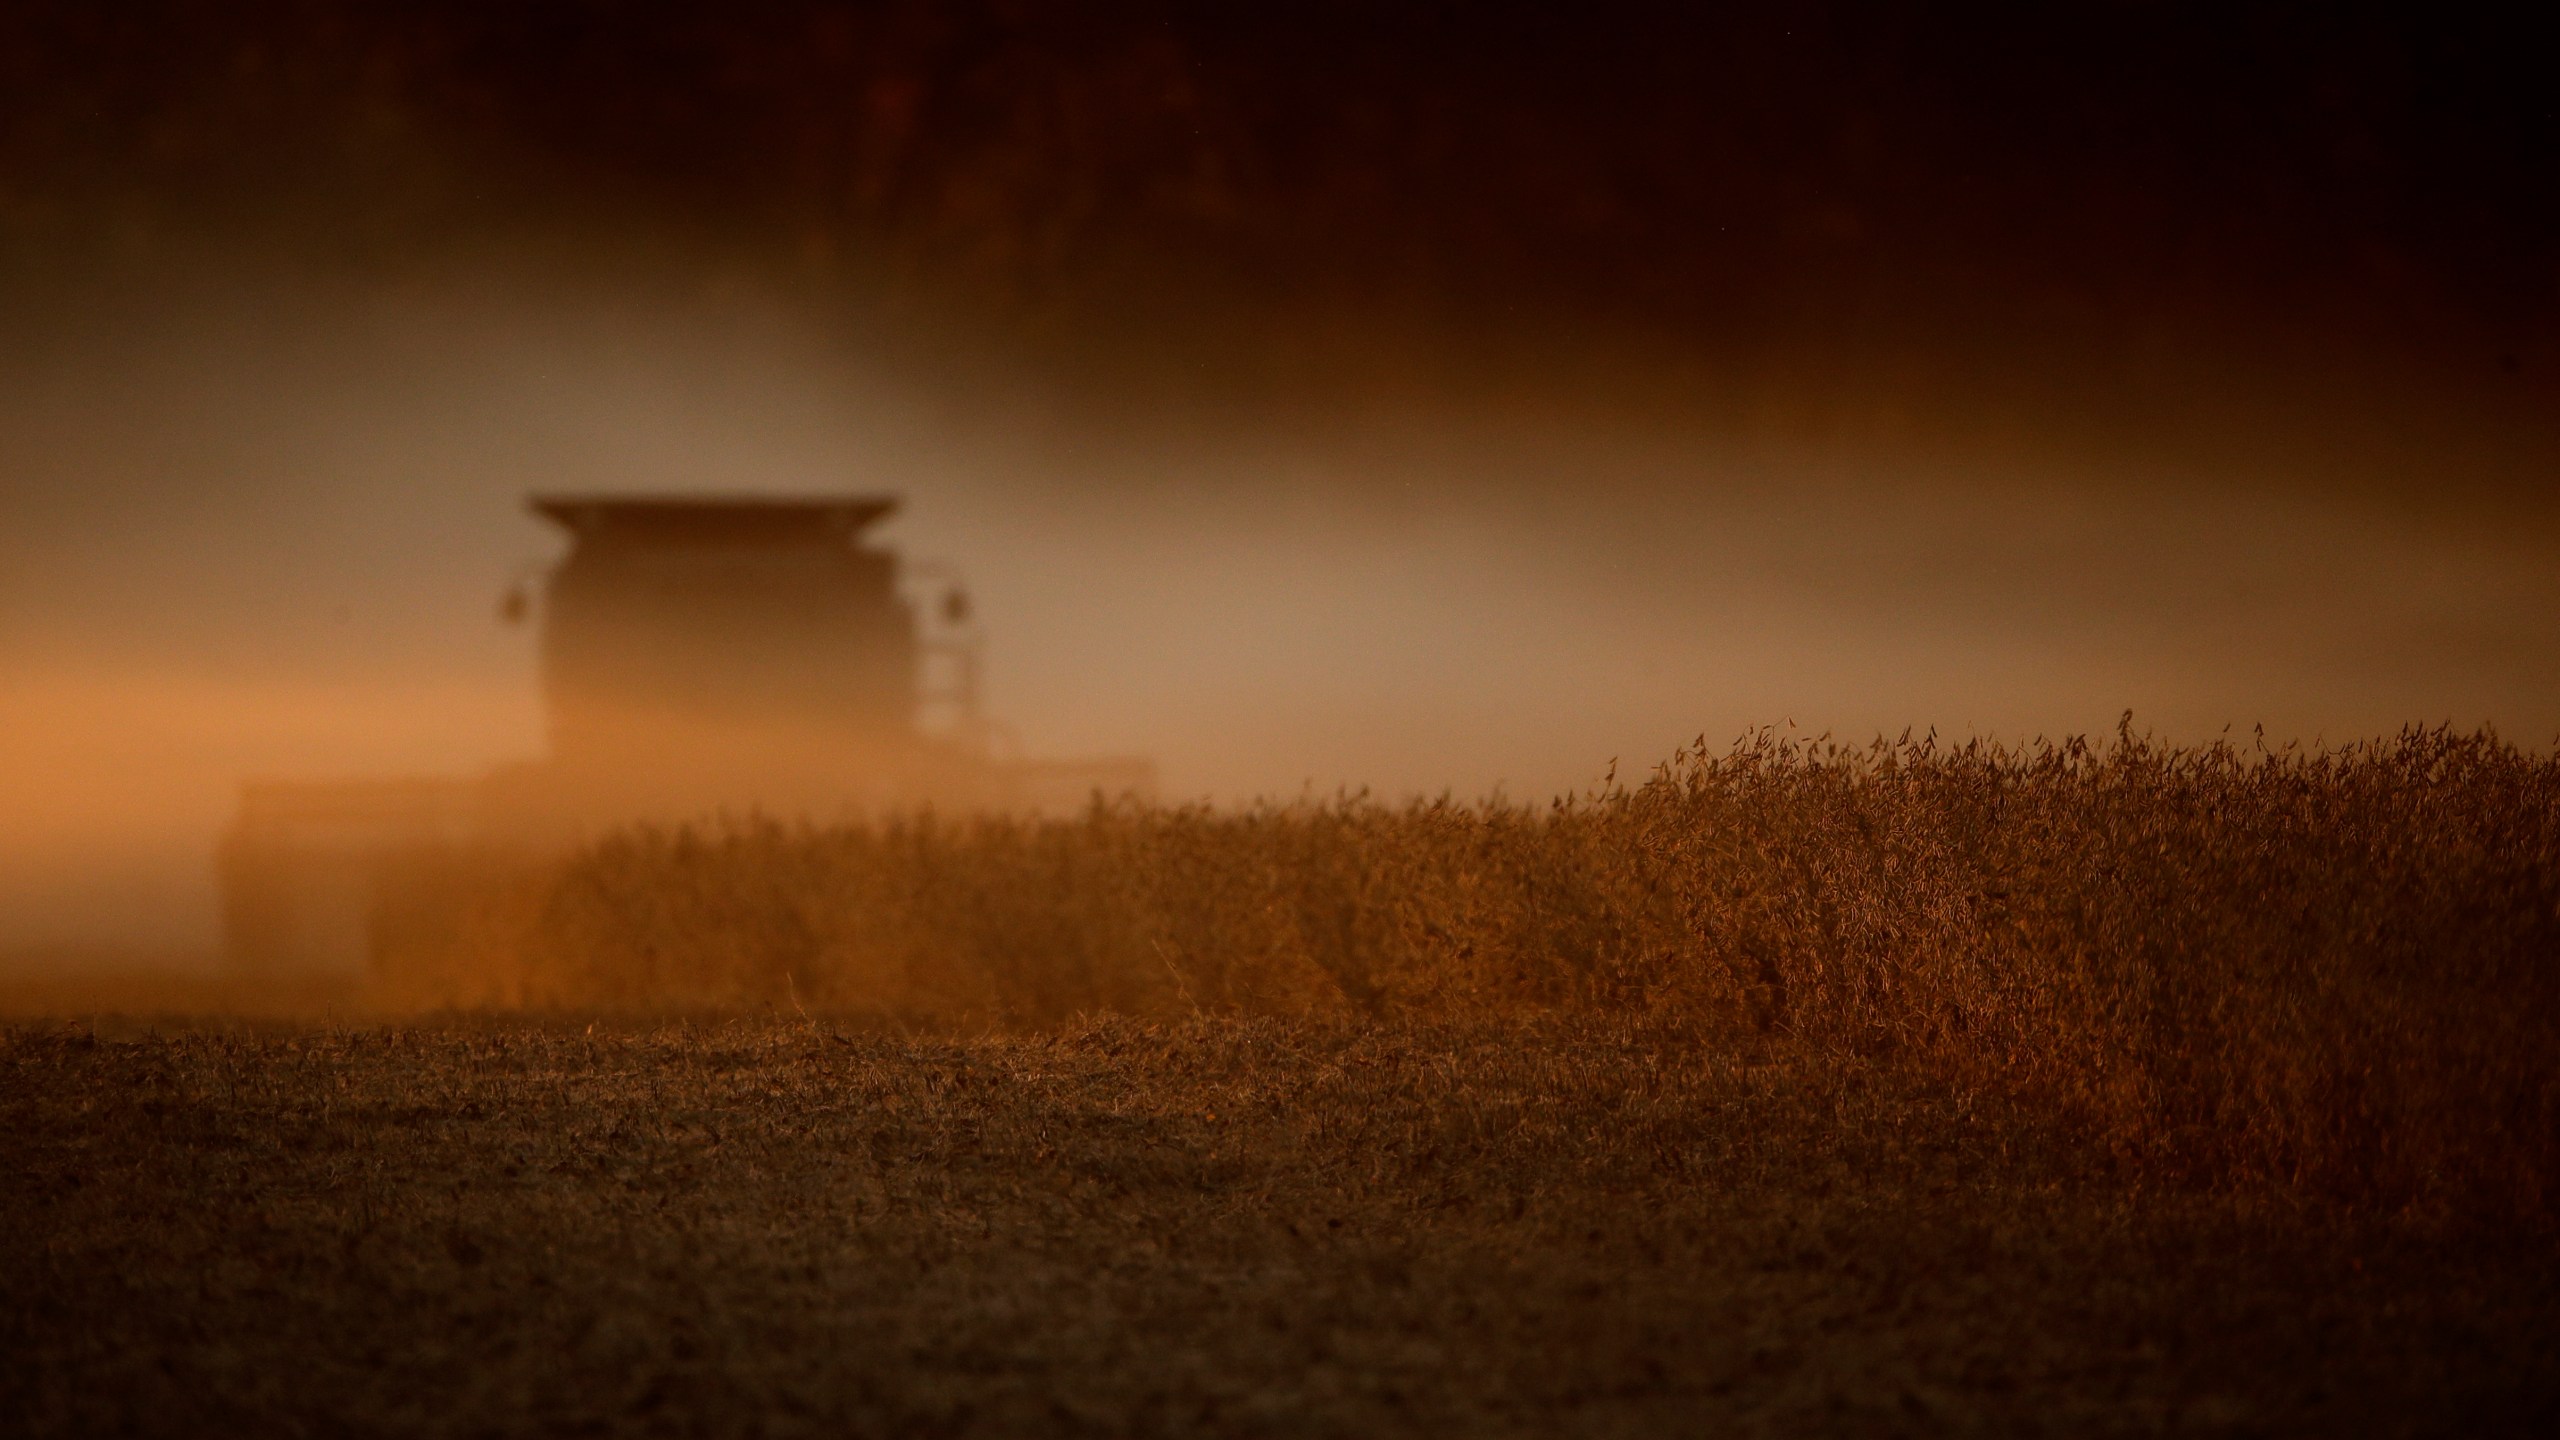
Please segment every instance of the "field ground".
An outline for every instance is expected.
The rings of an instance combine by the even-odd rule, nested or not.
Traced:
[[[2079,1147],[1874,1077],[1600,1021],[1470,1028],[1299,1021],[1091,1022],[1046,1035],[959,1039],[839,1032],[797,1019],[653,1025],[23,1024],[0,1034],[0,1402],[14,1433],[1398,1434],[2560,1433],[2560,1269],[2551,1240],[2265,1194],[2141,1192]]]

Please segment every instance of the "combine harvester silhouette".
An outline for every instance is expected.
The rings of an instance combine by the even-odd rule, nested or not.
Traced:
[[[402,878],[443,866],[533,864],[621,826],[754,814],[830,821],[918,809],[1058,812],[1103,799],[1152,797],[1153,767],[1146,760],[1024,761],[979,708],[980,640],[965,593],[945,568],[904,565],[896,551],[864,542],[864,532],[898,508],[895,496],[770,497],[534,496],[531,508],[569,533],[572,548],[542,574],[539,599],[521,584],[501,604],[511,621],[537,613],[548,756],[475,776],[249,784],[217,852],[228,954],[241,975],[366,979],[380,960],[383,903]],[[900,580],[932,582],[937,591],[921,619]]]

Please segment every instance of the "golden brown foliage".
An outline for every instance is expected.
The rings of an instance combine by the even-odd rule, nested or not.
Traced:
[[[409,999],[643,1012],[767,1005],[1012,1027],[1051,1024],[1083,1012],[1347,1015],[1478,1021],[1549,1012],[1640,1015],[1709,1040],[1854,1060],[2026,1117],[2153,1184],[2271,1185],[2359,1204],[2478,1216],[2550,1216],[2560,1195],[2560,1081],[2546,1061],[2560,1028],[2560,764],[2486,736],[2430,731],[2329,751],[2162,746],[2124,730],[2112,744],[1948,745],[1907,738],[1856,749],[1759,733],[1723,755],[1687,749],[1645,781],[1534,810],[1505,804],[1309,802],[1246,809],[1099,807],[1074,820],[926,817],[829,830],[756,823],[620,835],[541,875],[480,884],[458,930],[408,951],[393,973]]]

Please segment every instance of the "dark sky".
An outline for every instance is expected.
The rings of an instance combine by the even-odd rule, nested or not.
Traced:
[[[519,503],[529,489],[904,492],[888,541],[966,572],[987,623],[990,704],[1034,754],[1150,753],[1172,793],[1232,799],[1340,784],[1537,798],[1757,724],[2024,737],[2110,729],[2126,708],[2168,736],[2349,740],[2413,723],[2489,724],[2538,745],[2560,726],[2560,130],[2543,37],[2440,6],[1940,6],[334,3],[19,0],[0,8],[0,670],[0,970],[48,945],[203,948],[213,930],[208,850],[244,776],[470,772],[538,745],[528,635],[492,621],[495,595],[558,543]]]
[[[200,233],[299,261],[391,273],[497,245],[554,244],[582,259],[669,275],[731,267],[866,306],[888,297],[938,325],[987,320],[1067,372],[1087,375],[1098,354],[1254,391],[1329,370],[1236,354],[1245,341],[1300,352],[1309,311],[1522,366],[1557,328],[1627,334],[1720,364],[1785,353],[1870,371],[1909,351],[2105,384],[2143,349],[2375,352],[2478,387],[2547,388],[2560,359],[2560,139],[2543,45],[2485,7],[2101,4],[2067,6],[1539,4],[1080,4],[144,3],[33,3],[0,18],[1,227],[24,260],[135,250]]]

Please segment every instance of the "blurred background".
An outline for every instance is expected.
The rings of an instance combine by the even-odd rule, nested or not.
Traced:
[[[2537,748],[2560,732],[2560,122],[2531,37],[2443,7],[2097,5],[2042,16],[1874,6],[1041,4],[21,2],[0,16],[0,971],[208,962],[216,931],[209,849],[245,778],[470,772],[540,747],[531,638],[495,614],[505,587],[560,544],[521,504],[530,490],[903,493],[883,540],[966,575],[988,633],[986,702],[1034,754],[1152,754],[1167,798],[1241,799],[1349,789],[1540,800],[1755,726],[2028,739],[2138,724],[2166,737],[2344,741],[2418,724],[2486,725]]]

